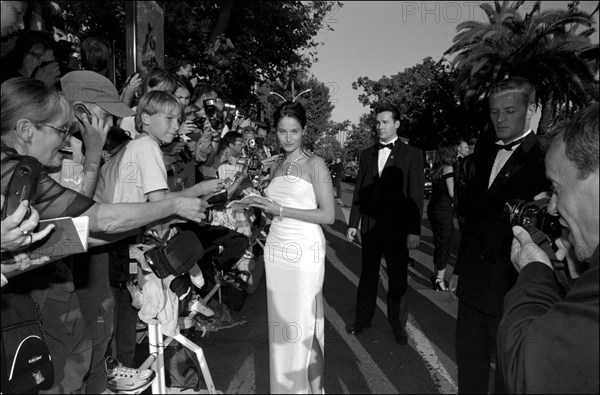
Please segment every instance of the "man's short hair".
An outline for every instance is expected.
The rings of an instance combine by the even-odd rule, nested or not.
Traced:
[[[258,121],[255,123],[257,132],[259,128],[260,129],[263,129],[267,131],[267,134],[270,130],[270,128],[268,122]]]
[[[536,90],[534,85],[527,79],[522,77],[514,76],[501,81],[493,85],[490,89],[490,98],[497,95],[501,93],[513,92],[522,94],[525,96],[526,100],[524,104],[529,105],[536,103]]]
[[[185,69],[187,65],[192,65],[192,64],[189,60],[185,58],[180,58],[175,64],[173,71],[173,73],[177,73],[180,69],[180,68],[184,68]]]
[[[238,139],[242,139],[242,136],[238,133],[234,131],[229,131],[231,132],[227,132],[223,137],[223,140],[227,146],[230,144],[234,144]]]
[[[400,112],[398,108],[393,104],[389,102],[385,102],[378,104],[375,109],[375,115],[380,114],[378,113],[386,112],[388,111],[392,113],[392,117],[394,121],[400,121]]]
[[[201,98],[204,95],[206,95],[210,93],[214,93],[218,95],[218,93],[215,87],[209,84],[203,83],[201,83],[196,86],[195,90],[194,95],[197,100]]]
[[[580,179],[585,179],[592,173],[598,170],[599,166],[599,112],[600,108],[599,103],[596,102],[577,112],[571,119],[565,120],[559,123],[552,128],[546,137],[551,143],[560,137],[565,143],[565,154],[568,159],[574,163],[577,170],[577,177]]]

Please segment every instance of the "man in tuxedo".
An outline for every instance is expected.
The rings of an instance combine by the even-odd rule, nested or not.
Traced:
[[[565,296],[564,289],[557,281],[549,256],[536,244],[524,228],[515,226],[513,230],[515,237],[512,244],[511,259],[519,274],[517,284],[506,294],[504,314],[498,332],[498,364],[510,393],[598,393],[599,389],[599,255],[598,248],[600,236],[599,227],[599,104],[594,103],[576,114],[573,118],[554,127],[551,133],[552,142],[546,156],[547,175],[553,186],[553,193],[547,209],[550,214],[557,215],[562,226],[568,230],[556,255],[560,258],[566,254],[569,272],[573,280]]]
[[[515,283],[517,275],[510,262],[510,252],[513,235],[509,218],[504,212],[505,204],[515,198],[530,202],[541,192],[549,190],[549,185],[545,178],[544,154],[538,143],[538,138],[530,128],[530,122],[535,112],[535,87],[527,80],[516,76],[502,81],[491,88],[489,99],[490,116],[498,141],[484,138],[476,151],[470,155],[469,177],[465,180],[466,216],[457,261],[450,283],[450,291],[455,292],[459,298],[457,325],[457,360],[459,393],[488,393],[491,360],[496,351],[496,333],[503,311],[504,296]],[[496,369],[495,394],[504,392],[501,378]]]
[[[407,303],[405,295],[407,288],[407,268],[409,257],[409,250],[419,246],[424,187],[424,168],[422,151],[400,141],[397,134],[400,123],[400,114],[398,109],[389,103],[379,104],[375,111],[379,143],[366,149],[361,153],[360,162],[347,233],[348,240],[354,241],[360,221],[361,227],[362,251],[362,269],[358,289],[355,322],[346,329],[349,334],[358,335],[365,329],[370,327],[375,311],[381,258],[385,257],[389,277],[387,303],[387,315],[396,340],[400,345],[406,345],[408,340],[405,328],[408,316]]]

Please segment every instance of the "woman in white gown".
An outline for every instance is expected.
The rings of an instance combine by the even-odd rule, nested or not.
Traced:
[[[266,191],[267,199],[256,197],[251,204],[274,216],[266,243],[264,256],[266,273],[269,333],[270,385],[271,393],[322,393],[324,381],[324,326],[322,292],[326,243],[320,224],[332,224],[335,219],[335,208],[332,179],[323,159],[303,151],[303,137],[306,132],[306,117],[304,109],[300,103],[286,102],[274,113],[277,139],[284,152],[272,175],[272,180]]]

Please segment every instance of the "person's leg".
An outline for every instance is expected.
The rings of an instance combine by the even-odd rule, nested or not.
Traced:
[[[497,355],[497,333],[500,321],[502,317],[489,315],[487,319],[488,325],[488,331],[490,339],[490,355]],[[494,371],[494,394],[504,394],[508,393],[503,376],[502,375],[497,363],[495,364]]]
[[[86,393],[101,393],[106,390],[107,376],[104,362],[107,349],[114,330],[114,319],[115,315],[114,300],[107,280],[105,287],[104,292],[98,295],[102,301],[100,304],[98,314],[95,325],[95,330],[91,331],[93,351],[91,364],[89,373],[87,377],[86,388]]]
[[[459,302],[456,334],[457,360],[459,393],[464,394],[486,394],[488,389],[490,366],[490,340],[486,321],[487,317],[479,311],[463,303]]]
[[[118,314],[118,320],[115,324],[116,352],[116,357],[124,366],[133,367],[135,355],[136,341],[137,310],[132,306],[129,291],[125,288],[113,288],[113,295],[117,294],[119,308],[114,312]]]
[[[357,295],[356,315],[355,324],[359,326],[370,323],[375,313],[377,296],[377,290],[379,282],[379,270],[383,253],[382,249],[377,238],[369,235],[363,235],[362,240],[362,247],[361,251],[362,259],[362,266]]]
[[[454,227],[453,214],[451,210],[447,210],[439,215],[440,217],[438,229],[439,233],[439,250],[438,261],[435,263],[438,271],[437,278],[440,279],[444,279],[443,272],[441,276],[439,271],[444,271],[450,258],[450,249],[452,237],[454,233]],[[438,249],[438,245],[436,245],[436,250]]]
[[[112,335],[114,323],[114,301],[109,283],[109,252],[102,248],[87,254],[88,262],[79,262],[75,266],[74,271],[76,291],[87,326],[92,343],[92,359],[90,369],[86,379],[86,392],[91,393],[102,393],[106,388],[106,373],[104,363],[105,355]]]
[[[61,295],[53,295],[43,301],[43,307],[41,311],[45,335],[45,341],[51,354],[55,377],[53,387],[46,391],[40,391],[40,394],[79,393],[84,393],[84,377],[89,369],[92,353],[91,341],[87,333],[87,327],[80,310],[76,294],[72,292],[68,295],[64,291]],[[38,304],[42,301],[36,298],[33,292],[32,297]]]
[[[397,244],[386,244],[384,252],[388,276],[387,310],[388,320],[393,330],[405,329],[406,324],[408,317],[408,306],[405,294],[407,289],[408,251],[405,247]]]

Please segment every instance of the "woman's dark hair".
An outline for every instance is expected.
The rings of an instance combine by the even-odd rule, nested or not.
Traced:
[[[276,129],[280,120],[286,117],[295,118],[301,125],[303,129],[306,125],[307,121],[306,116],[306,112],[303,106],[299,103],[295,102],[287,101],[280,106],[274,113],[274,126]]]
[[[107,41],[101,38],[93,37],[88,37],[82,41],[80,46],[81,50],[81,63],[83,69],[98,72],[107,71],[109,62],[111,58],[111,48]]]
[[[453,166],[457,159],[457,146],[455,142],[456,141],[444,140],[440,143],[436,153],[435,158],[433,162],[433,167],[431,173],[431,177],[432,181],[440,179],[443,175],[443,171],[444,167],[449,166]]]
[[[186,77],[182,75],[175,75],[174,77],[177,83],[177,86],[185,89],[189,91],[190,97],[190,103],[194,103],[194,89],[189,79]]]
[[[148,73],[142,83],[142,94],[145,94],[151,90],[149,89],[162,85],[161,90],[173,94],[177,88],[177,83],[173,75],[164,69],[157,67],[155,67],[148,71]]]

